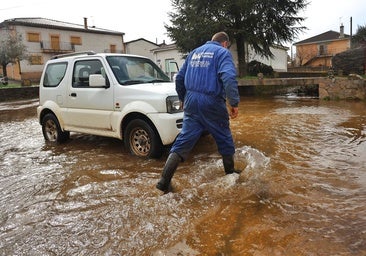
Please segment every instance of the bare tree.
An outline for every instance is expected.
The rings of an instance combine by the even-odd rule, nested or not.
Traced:
[[[0,61],[2,68],[3,72],[3,76],[6,77],[7,76],[7,72],[6,67],[9,63],[16,63],[16,62],[27,58],[27,52],[26,47],[23,43],[22,38],[23,37],[16,32],[12,30],[6,30],[5,29],[6,33],[5,39],[0,41]]]
[[[296,55],[297,63],[299,66],[302,66],[306,64],[306,62],[307,62],[313,58],[317,55],[304,49],[300,47],[298,47],[296,51]]]

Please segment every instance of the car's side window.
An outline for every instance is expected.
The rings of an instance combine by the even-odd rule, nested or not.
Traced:
[[[56,63],[48,65],[46,69],[43,81],[43,86],[46,87],[57,87],[60,83],[64,77],[66,72],[67,64],[66,62],[62,62],[60,63]]]
[[[77,61],[74,66],[72,82],[72,86],[75,87],[89,88],[89,76],[92,74],[102,74],[105,78],[105,74],[103,66],[100,60],[84,60],[80,61]]]

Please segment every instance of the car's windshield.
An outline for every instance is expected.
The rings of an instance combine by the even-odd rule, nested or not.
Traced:
[[[108,56],[107,60],[115,76],[120,84],[124,85],[128,85],[140,83],[170,82],[169,77],[153,62],[147,58],[143,58],[131,56]]]

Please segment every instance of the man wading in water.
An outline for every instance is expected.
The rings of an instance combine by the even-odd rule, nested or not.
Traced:
[[[184,114],[182,131],[178,136],[171,149],[163,170],[161,178],[156,186],[160,191],[169,192],[171,179],[180,162],[184,161],[204,131],[208,132],[212,135],[216,142],[219,152],[222,156],[224,168],[226,174],[239,173],[234,167],[234,158],[235,148],[230,128],[229,117],[234,118],[238,117],[238,104],[240,100],[236,75],[236,70],[231,53],[227,48],[230,44],[228,35],[224,32],[218,32],[212,38],[212,40],[197,48],[190,53],[176,77],[176,88],[180,101],[184,102]],[[226,98],[230,106],[228,111],[226,104]]]

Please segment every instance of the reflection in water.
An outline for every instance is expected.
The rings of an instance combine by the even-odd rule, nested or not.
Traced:
[[[236,163],[243,173],[224,176],[222,163],[210,135],[201,139],[188,160],[180,165],[173,180],[175,192],[163,195],[154,188],[166,159],[146,160],[128,155],[118,140],[87,135],[73,134],[67,143],[55,147],[44,142],[35,114],[36,101],[26,101],[0,104],[0,188],[0,255],[366,255],[366,124],[366,104],[362,102],[327,102],[310,99],[255,99],[243,98],[239,107],[240,117],[232,121],[233,134],[237,146]]]

